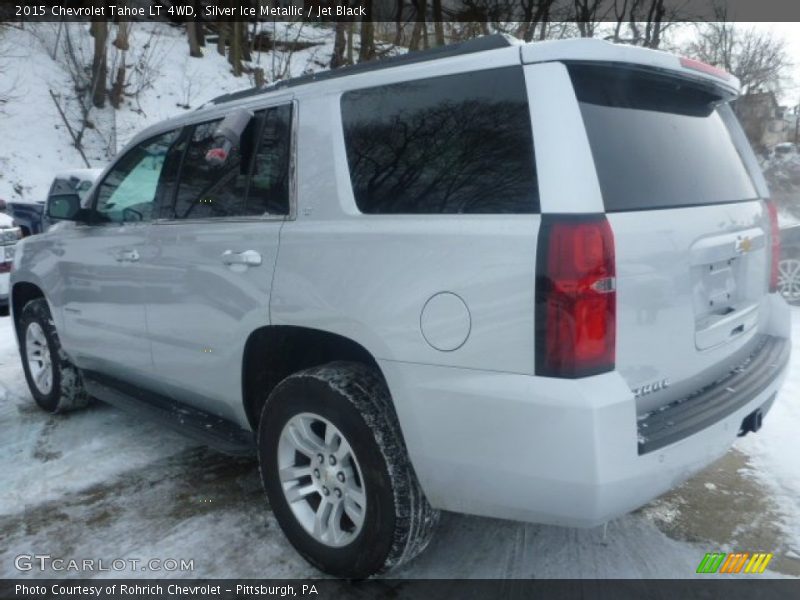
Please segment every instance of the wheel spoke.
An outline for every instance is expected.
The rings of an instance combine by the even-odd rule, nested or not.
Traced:
[[[333,505],[324,498],[320,503],[316,511],[314,521],[313,535],[317,538],[325,542],[329,536],[330,526],[330,518],[333,511]]]
[[[287,501],[291,504],[303,500],[312,494],[317,492],[317,488],[315,484],[312,483],[304,485],[297,485],[284,490]]]
[[[28,345],[27,349],[27,353],[29,361],[42,362],[42,348],[37,344],[33,343]]]
[[[340,463],[344,463],[348,458],[352,458],[352,450],[348,442],[343,438],[337,449],[334,453]]]
[[[342,438],[336,429],[336,428],[331,425],[327,425],[325,431],[325,444],[328,451],[332,451],[335,453],[336,449],[339,448],[342,442]]]
[[[357,530],[363,525],[365,514],[364,509],[349,498],[346,498],[343,503],[344,512],[353,523]]]
[[[339,543],[346,538],[348,532],[343,529],[341,523],[344,510],[344,502],[341,499],[333,504],[333,507],[329,519],[329,526],[335,543]]]
[[[44,386],[47,378],[47,370],[45,369],[40,369],[35,376],[35,380],[40,386],[40,387]]]
[[[307,434],[315,435],[309,429],[293,424],[291,424],[289,432],[289,436],[293,445],[296,450],[310,458],[315,457],[318,453],[322,451],[322,446]]]
[[[350,500],[357,504],[362,508],[366,506],[366,497],[364,493],[361,489],[357,487],[353,484],[354,485],[348,485],[345,492],[345,496]]]
[[[311,467],[307,465],[301,466],[295,466],[291,465],[281,469],[279,474],[281,482],[291,482],[307,476],[311,476],[312,472]]]

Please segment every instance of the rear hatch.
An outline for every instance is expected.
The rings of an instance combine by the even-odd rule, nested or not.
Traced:
[[[575,63],[568,66],[584,120],[615,245],[617,286],[617,328],[616,367],[637,396],[638,413],[645,413],[692,394],[736,368],[756,347],[761,302],[768,292],[770,267],[769,215],[761,198],[765,192],[753,168],[755,161],[723,92],[710,84],[672,74],[619,65]]]

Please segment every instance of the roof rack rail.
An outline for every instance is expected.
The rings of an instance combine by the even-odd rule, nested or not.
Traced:
[[[380,70],[393,67],[491,50],[512,46],[517,43],[516,38],[503,34],[493,34],[457,43],[420,51],[416,51],[383,59],[366,62],[280,81],[270,85],[259,88],[253,88],[222,95],[211,100],[206,104],[217,105],[265,93],[315,82],[339,78],[354,74]]]

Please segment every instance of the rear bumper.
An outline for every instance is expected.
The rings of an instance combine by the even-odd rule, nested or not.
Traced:
[[[700,429],[649,452],[640,453],[635,401],[631,391],[616,372],[578,380],[562,380],[383,361],[381,365],[392,392],[412,463],[431,505],[442,509],[493,517],[571,526],[594,526],[639,507],[672,488],[726,453],[735,439],[744,418],[758,408],[768,410],[786,374],[787,364],[777,365],[752,395]]]

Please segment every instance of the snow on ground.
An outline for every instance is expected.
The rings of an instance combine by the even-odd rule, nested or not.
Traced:
[[[320,577],[293,550],[280,531],[262,492],[254,460],[228,457],[197,446],[158,425],[143,422],[102,403],[66,416],[51,416],[35,409],[25,382],[9,318],[1,318],[0,325],[0,540],[0,577],[13,577],[13,558],[20,553],[43,553],[70,558],[194,560],[194,572],[132,572],[139,577]],[[415,561],[392,575],[400,577],[557,578],[586,577],[613,578],[691,578],[705,552],[741,550],[776,552],[770,570],[772,576],[800,575],[800,469],[797,465],[796,432],[800,426],[800,351],[794,351],[788,380],[760,434],[745,437],[726,457],[682,486],[634,513],[610,522],[607,527],[582,530],[446,514],[429,549]],[[800,309],[793,309],[795,346],[800,348]],[[107,572],[97,576],[117,576],[125,573]]]
[[[769,414],[759,435],[745,437],[738,442],[736,448],[749,456],[749,465],[745,473],[770,490],[770,496],[779,507],[784,516],[781,523],[788,537],[794,541],[794,552],[800,554],[800,460],[800,437],[797,433],[800,429],[800,355],[800,309],[794,308],[793,313],[793,349],[792,366],[778,400]]]

